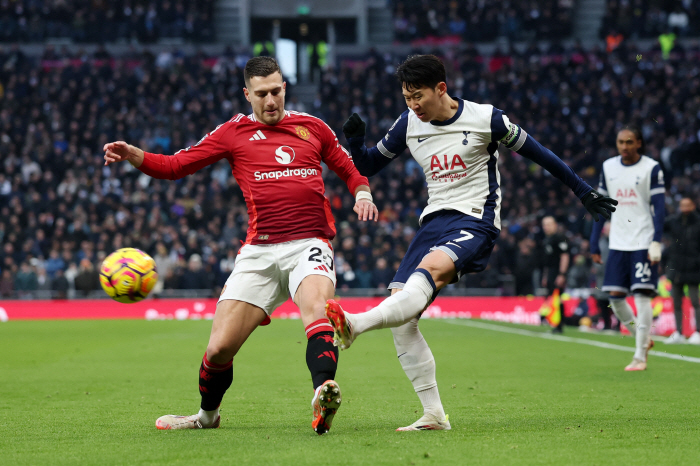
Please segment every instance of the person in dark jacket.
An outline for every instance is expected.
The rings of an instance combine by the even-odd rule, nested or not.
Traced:
[[[664,231],[670,240],[666,275],[672,283],[672,292],[676,325],[676,331],[667,339],[666,343],[684,343],[683,328],[682,300],[684,293],[684,287],[688,285],[688,293],[692,304],[696,312],[700,312],[700,308],[698,296],[698,287],[700,283],[700,215],[697,210],[694,200],[689,196],[685,196],[681,199],[679,209],[680,213],[667,219],[664,226]],[[696,329],[687,342],[700,345],[700,334]]]

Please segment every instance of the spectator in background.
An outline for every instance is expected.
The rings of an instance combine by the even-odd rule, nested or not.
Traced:
[[[542,231],[545,233],[540,246],[542,257],[542,279],[541,283],[542,287],[547,289],[547,295],[550,296],[556,291],[561,295],[566,284],[566,278],[570,263],[569,246],[568,242],[565,236],[559,232],[559,225],[553,216],[547,216],[542,219]],[[560,310],[561,316],[560,323],[553,329],[553,333],[563,333],[564,317],[563,307],[560,301]]]
[[[209,282],[206,271],[203,268],[203,263],[200,255],[195,253],[191,255],[188,262],[187,269],[183,274],[180,281],[180,289],[196,289],[200,290],[213,288],[213,284]]]
[[[99,271],[97,270],[89,259],[82,259],[80,262],[80,268],[74,280],[76,292],[77,291],[84,296],[89,295],[90,291],[99,290],[101,286],[99,280]]]
[[[387,289],[393,278],[395,273],[393,269],[389,269],[387,260],[383,257],[378,257],[376,261],[374,269],[372,272],[373,280],[372,278],[373,286],[382,290]]]
[[[55,275],[51,283],[51,289],[56,293],[55,297],[58,299],[67,299],[68,295],[69,285],[68,281],[66,278],[62,269],[57,269]]]
[[[516,254],[515,267],[515,273],[516,295],[520,296],[527,295],[533,295],[535,290],[533,278],[533,272],[537,269],[538,259],[535,253],[535,243],[530,237],[526,237],[518,242],[518,249]]]
[[[666,340],[666,344],[684,343],[682,301],[684,294],[684,289],[687,285],[689,297],[696,314],[696,322],[700,311],[700,304],[698,296],[700,281],[700,217],[693,199],[687,195],[681,199],[679,208],[680,213],[668,218],[664,225],[664,231],[669,240],[668,263],[666,273],[667,278],[672,281],[672,292],[676,327],[676,331]],[[700,333],[697,328],[687,342],[700,345]]]
[[[0,278],[0,297],[7,298],[12,297],[14,290],[14,281],[11,274],[10,270],[4,269]]]
[[[20,297],[26,296],[30,296],[32,291],[35,291],[38,287],[38,283],[36,274],[30,264],[26,261],[21,263],[19,272],[17,273],[15,278],[14,289],[19,293]]]
[[[170,274],[171,270],[175,264],[175,262],[170,255],[163,241],[156,244],[156,252],[153,258],[156,264],[156,269],[159,275],[158,281],[151,292],[156,296],[161,294],[164,288],[165,278]]]

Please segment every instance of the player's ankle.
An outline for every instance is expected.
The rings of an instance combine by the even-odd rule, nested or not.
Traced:
[[[200,408],[198,415],[201,423],[204,427],[208,427],[214,424],[214,423],[219,416],[219,410],[218,406],[215,410],[207,411]]]

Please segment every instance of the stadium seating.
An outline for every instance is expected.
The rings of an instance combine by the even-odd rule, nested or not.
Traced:
[[[664,33],[673,32],[681,36],[696,35],[700,27],[700,3],[689,1],[670,1],[638,0],[630,1],[608,0],[606,14],[600,32],[601,39],[614,30],[629,38],[654,38]]]
[[[249,111],[241,90],[243,57],[232,52],[213,57],[166,52],[125,57],[71,55],[51,48],[43,59],[26,57],[17,46],[0,50],[0,296],[32,295],[37,290],[57,294],[89,293],[94,286],[95,265],[112,250],[125,246],[139,247],[156,257],[165,289],[202,287],[214,290],[222,285],[231,268],[248,219],[240,190],[224,161],[178,182],[152,180],[125,164],[103,168],[101,145],[110,140],[125,140],[150,151],[170,153],[192,144],[233,114]],[[666,63],[656,51],[638,57],[626,44],[612,54],[596,49],[530,48],[521,53],[511,49],[483,57],[476,49],[442,49],[449,72],[449,88],[452,95],[494,104],[561,157],[594,186],[601,161],[615,154],[614,135],[620,122],[641,121],[649,155],[662,161],[672,197],[685,190],[700,194],[698,135],[700,49],[677,49]],[[338,235],[335,241],[340,288],[377,287],[395,269],[417,227],[418,216],[427,199],[421,168],[406,155],[371,180],[381,217],[379,224],[358,224],[352,211],[353,199],[337,176],[323,172],[337,221]],[[539,218],[553,213],[565,227],[575,252],[585,251],[590,224],[580,203],[562,184],[520,156],[502,150],[500,162],[503,190],[503,231],[488,271],[466,278],[457,286],[503,288],[503,276],[523,277],[518,270],[537,267],[531,244],[539,238]],[[339,60],[338,68],[324,73],[317,104],[304,110],[323,118],[340,136],[343,120],[355,110],[368,121],[368,143],[378,141],[405,107],[391,70],[403,57],[369,52],[365,57]],[[676,67],[674,79],[667,79],[665,65]]]
[[[101,0],[89,2],[41,2],[29,0],[16,0],[0,3],[0,42],[11,42],[36,43],[51,40],[68,40],[78,43],[111,43],[115,42],[128,43],[151,43],[163,38],[179,38],[191,42],[213,42],[215,35],[211,19],[214,9],[215,0],[169,0],[157,1]]]
[[[396,41],[418,43],[455,42],[462,40],[473,42],[482,42],[491,41],[499,37],[505,37],[511,40],[540,39],[561,39],[570,36],[574,2],[570,0],[551,0],[534,2],[492,1],[487,2],[472,0],[458,2],[442,0],[428,2],[420,0],[392,0],[394,19],[394,36]]]

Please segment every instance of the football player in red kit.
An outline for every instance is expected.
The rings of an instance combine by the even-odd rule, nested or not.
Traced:
[[[333,330],[324,314],[325,301],[334,296],[336,280],[331,242],[336,233],[329,202],[324,195],[321,161],[340,176],[356,198],[354,209],[360,220],[376,220],[378,213],[371,196],[368,180],[357,171],[348,152],[340,145],[333,131],[321,120],[307,114],[284,110],[286,84],[276,61],[269,57],[256,57],[248,61],[244,71],[246,99],[251,103],[253,113],[249,115],[238,114],[209,133],[196,144],[169,156],[149,153],[121,141],[104,145],[105,165],[126,160],[147,175],[161,179],[178,179],[225,158],[244,194],[249,216],[249,225],[246,239],[218,302],[208,345],[199,370],[200,412],[189,416],[165,415],[156,420],[157,429],[216,428],[220,424],[219,405],[233,378],[232,359],[251,333],[260,325],[268,325],[270,314],[290,297],[300,309],[308,340],[306,358],[314,386],[312,427],[319,435],[327,432],[341,401],[340,388],[334,380],[339,352],[332,342]]]

